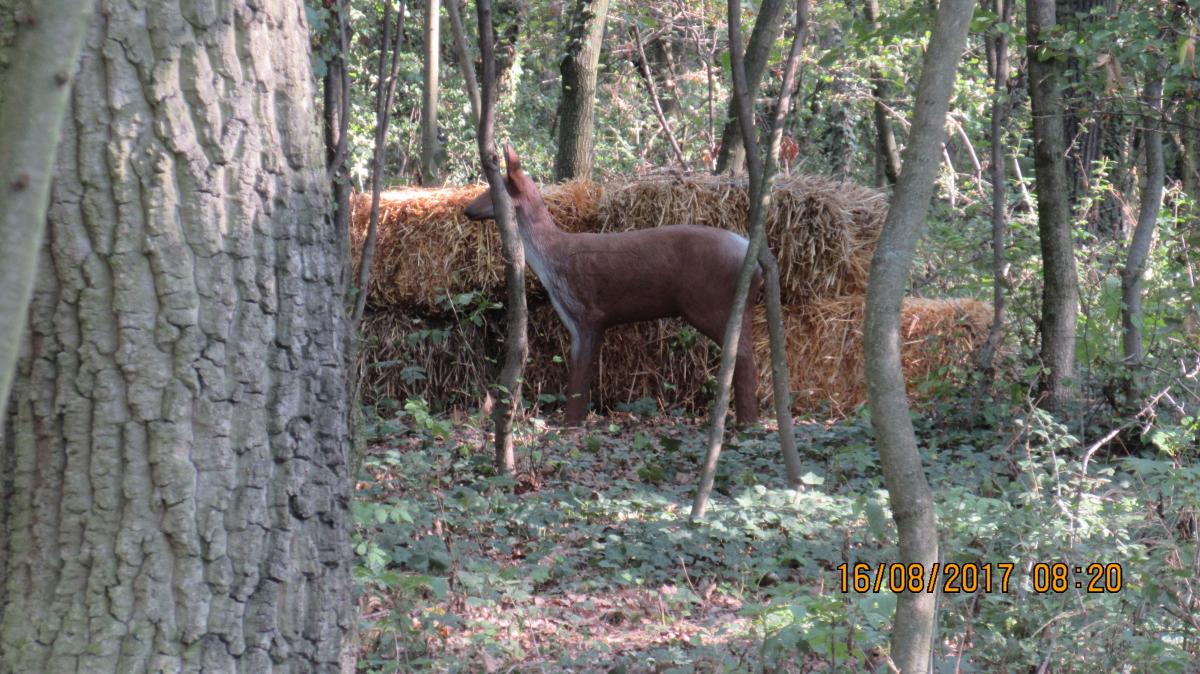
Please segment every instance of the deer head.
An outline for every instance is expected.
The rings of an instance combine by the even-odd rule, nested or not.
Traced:
[[[507,175],[503,178],[506,190],[513,200],[514,208],[520,211],[526,202],[535,198],[540,201],[540,193],[534,183],[522,170],[519,157],[510,145],[506,143],[504,151]],[[464,215],[470,220],[477,221],[481,220],[494,219],[494,206],[489,188],[464,208]]]

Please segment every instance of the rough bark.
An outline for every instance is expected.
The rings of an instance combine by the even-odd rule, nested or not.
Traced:
[[[762,0],[745,56],[745,63],[748,91],[752,101],[764,75],[770,54],[781,29],[787,4],[786,0]],[[726,122],[723,131],[715,172],[717,174],[728,172],[736,174],[744,171],[745,151],[737,117],[737,102],[731,97]]]
[[[1129,377],[1129,397],[1136,396],[1142,375],[1141,368],[1144,355],[1142,339],[1142,282],[1158,216],[1162,204],[1165,173],[1161,124],[1163,81],[1162,76],[1154,76],[1145,86],[1143,102],[1150,115],[1145,116],[1143,142],[1146,164],[1146,175],[1142,191],[1138,221],[1129,244],[1125,266],[1122,273],[1122,296],[1123,354]]]
[[[923,232],[946,135],[945,125],[957,67],[965,45],[975,0],[941,0],[924,60],[914,104],[912,124],[904,153],[901,175],[872,261],[864,320],[864,342],[869,404],[884,477],[899,538],[898,564],[922,564],[927,572],[938,559],[937,529],[933,498],[922,465],[909,408],[900,358],[899,317],[914,251]],[[890,654],[899,672],[928,672],[937,593],[898,592]]]
[[[354,622],[351,604],[342,270],[315,104],[303,4],[284,0],[235,0],[222,4],[104,0],[90,26],[56,164],[47,231],[0,457],[0,672],[226,672],[329,671],[338,669],[344,635]]]
[[[467,91],[469,101],[471,105],[473,123],[478,124],[481,104],[479,87],[470,47],[467,39],[461,11],[458,0],[448,0],[446,4],[447,15],[450,20],[455,46],[456,57]]]
[[[990,142],[990,164],[992,188],[991,240],[993,283],[993,319],[986,342],[980,351],[978,363],[983,376],[982,385],[989,388],[994,378],[994,358],[1002,336],[1004,321],[1006,272],[1007,200],[1007,179],[1005,146],[1004,139],[1007,128],[1008,106],[1008,73],[1009,69],[1008,32],[997,29],[989,39],[990,45],[989,51],[994,87],[991,111]],[[1002,26],[1011,26],[1014,0],[994,0],[994,9]]]
[[[894,186],[898,180],[900,169],[900,156],[890,118],[886,106],[890,91],[887,81],[882,75],[877,65],[872,65],[869,73],[874,101],[874,120],[877,138],[877,152],[880,158],[888,186]],[[865,0],[864,4],[866,17],[877,34],[881,29],[878,0]]]
[[[610,0],[575,0],[568,37],[567,52],[560,65],[562,91],[558,107],[559,135],[554,175],[558,181],[591,176],[594,158],[595,114],[595,96],[599,59]]]
[[[512,436],[513,420],[521,400],[522,375],[528,352],[527,326],[528,316],[525,293],[525,259],[523,245],[518,231],[513,205],[500,172],[494,137],[495,117],[498,88],[495,39],[490,0],[476,0],[482,67],[481,115],[478,132],[478,146],[484,174],[489,184],[496,222],[501,234],[506,283],[506,321],[505,358],[501,373],[493,415],[495,442],[495,465],[498,472],[511,475],[515,473],[515,455]]]
[[[1060,77],[1061,65],[1044,42],[1044,36],[1052,33],[1056,23],[1054,0],[1027,0],[1027,29],[1029,84],[1033,122],[1036,193],[1040,245],[1043,265],[1043,285],[1040,354],[1043,372],[1040,382],[1041,395],[1040,404],[1047,410],[1057,410],[1071,398],[1070,382],[1073,372],[1076,330],[1077,284],[1067,178],[1065,169]]]
[[[740,20],[740,0],[728,0],[729,43],[735,102],[743,138],[746,142],[749,171],[750,210],[749,217],[749,243],[722,342],[722,352],[717,378],[717,391],[711,414],[706,454],[690,516],[693,521],[704,517],[711,492],[720,455],[743,316],[749,299],[749,291],[755,271],[761,266],[767,286],[773,379],[780,442],[791,488],[800,489],[800,463],[795,447],[791,413],[791,403],[781,310],[778,265],[765,243],[765,224],[778,167],[783,121],[786,116],[807,31],[807,0],[796,0],[796,27],[771,125],[769,147],[765,163],[760,155],[752,117],[752,102],[742,44]]]
[[[421,124],[422,141],[421,152],[421,163],[422,183],[427,186],[440,184],[442,177],[441,156],[442,152],[438,135],[438,110],[440,91],[440,0],[426,0],[423,31],[424,38],[423,71],[423,98]]]
[[[0,413],[8,399],[20,341],[26,325],[26,311],[33,289],[39,250],[44,233],[54,157],[61,137],[63,119],[86,30],[95,0],[49,0],[31,6],[15,19],[15,35],[5,54],[13,62],[0,62],[0,140],[0,318]],[[5,14],[18,8],[8,0],[0,8]],[[0,415],[0,434],[4,429],[4,418]]]

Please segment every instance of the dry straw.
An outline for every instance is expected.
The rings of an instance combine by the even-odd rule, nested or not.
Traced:
[[[416,394],[448,405],[477,404],[484,383],[496,375],[486,357],[498,355],[497,330],[460,321],[435,322],[393,318],[389,311],[368,318],[364,331],[370,336],[364,356],[366,383],[364,391],[400,400]],[[711,399],[718,349],[677,319],[618,326],[607,332],[591,390],[593,401],[600,410],[645,398],[654,399],[664,410],[679,408],[702,414]],[[865,401],[862,341],[863,296],[857,294],[784,309],[788,357],[796,412],[828,411],[841,416]],[[971,365],[971,357],[986,337],[992,314],[989,305],[972,300],[907,299],[903,304],[901,319],[902,359],[911,395],[920,400],[936,390],[925,383],[954,383],[947,378]],[[530,309],[530,358],[525,374],[527,399],[563,393],[566,378],[569,337],[550,306],[542,304]],[[760,307],[755,319],[755,350],[759,368],[759,398],[765,406],[770,400],[770,368],[764,318]],[[410,335],[438,324],[449,332],[443,341],[432,342],[426,332],[415,342]],[[426,370],[426,379],[404,381],[404,363],[416,364]]]
[[[461,321],[445,298],[473,291],[495,298],[502,296],[503,266],[494,225],[466,221],[461,210],[485,189],[481,184],[455,189],[408,189],[384,193],[375,269],[370,280],[370,311],[363,328],[366,341],[359,366],[368,400],[401,399],[419,395],[445,406],[474,405],[492,377],[502,331],[500,312],[485,313],[483,322]],[[886,196],[877,190],[812,176],[791,176],[778,180],[767,225],[768,239],[780,262],[789,361],[797,411],[829,410],[841,414],[865,401],[862,346],[862,309],[870,259],[887,210]],[[559,226],[568,231],[622,231],[678,223],[695,223],[744,232],[748,202],[745,179],[672,173],[659,173],[603,184],[575,181],[543,188],[545,199]],[[651,397],[663,407],[702,412],[710,399],[718,349],[677,319],[615,327],[607,332],[592,388],[592,400],[601,408]],[[986,335],[992,311],[984,304],[970,300],[905,300],[902,312],[903,360],[912,394],[929,390],[919,385],[956,365],[965,365]],[[530,359],[525,376],[527,398],[560,394],[565,385],[569,337],[530,274]],[[755,348],[760,367],[760,396],[765,402],[770,390],[768,352],[761,310],[756,318]],[[369,214],[369,194],[354,198],[352,228],[355,251],[361,246]]]
[[[380,218],[374,268],[370,277],[368,301],[372,307],[391,307],[407,312],[415,310],[426,312],[444,310],[447,296],[470,292],[484,292],[498,297],[502,295],[504,274],[500,242],[494,226],[489,223],[472,222],[463,217],[463,208],[484,191],[485,186],[477,184],[461,188],[413,188],[384,192],[381,196]],[[584,181],[572,181],[545,189],[546,201],[553,215],[564,227],[577,231],[593,229],[600,189],[595,184]],[[359,253],[366,233],[370,211],[371,195],[359,193],[352,200],[351,230],[356,279]],[[531,281],[531,290],[539,292],[536,281]]]
[[[494,226],[466,221],[461,210],[485,189],[481,185],[454,189],[413,189],[385,192],[381,200],[381,223],[369,298],[371,306],[436,311],[448,294],[478,291],[497,297],[502,294],[503,265]],[[784,302],[796,304],[819,298],[864,291],[873,246],[886,215],[887,197],[877,190],[812,176],[791,176],[777,181],[767,228],[768,239],[779,260]],[[720,176],[661,173],[630,179],[616,179],[600,185],[582,180],[544,187],[544,197],[558,225],[568,231],[621,231],[684,223],[709,225],[745,233],[748,200],[745,180]],[[358,195],[354,201],[352,227],[354,250],[360,249],[369,216],[369,195]]]

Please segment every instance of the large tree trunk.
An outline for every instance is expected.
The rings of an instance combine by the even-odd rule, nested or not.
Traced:
[[[426,185],[439,185],[442,179],[441,156],[441,149],[438,136],[438,110],[440,91],[440,0],[426,0],[424,19],[423,100],[421,123],[422,138],[421,161],[422,183]]]
[[[975,0],[941,0],[924,60],[900,177],[872,262],[865,312],[864,345],[870,412],[878,443],[881,465],[899,538],[898,563],[906,565],[918,563],[924,566],[926,579],[938,558],[937,526],[933,498],[921,462],[907,399],[900,354],[899,315],[915,248],[923,232],[946,135],[945,124],[957,68],[964,46]],[[891,654],[898,671],[915,674],[928,671],[936,602],[936,592],[897,592]]]
[[[785,14],[786,0],[762,0],[746,51],[745,62],[748,92],[753,101],[767,66],[768,60],[779,34]],[[731,96],[726,123],[723,132],[715,171],[718,175],[727,171],[735,174],[743,172],[745,161],[745,151],[737,118],[737,103]]]
[[[0,457],[0,672],[330,671],[338,668],[344,636],[352,626],[342,277],[321,140],[318,132],[304,5],[290,0],[234,0],[218,5],[172,1],[103,0],[90,28],[58,157],[47,231]]]
[[[559,138],[555,169],[556,180],[590,177],[593,165],[595,97],[598,63],[610,0],[576,0],[572,14],[566,54],[561,62],[562,92],[558,108],[559,124]]]
[[[13,44],[0,43],[0,176],[0,318],[0,412],[7,400],[36,272],[37,253],[43,237],[54,157],[61,135],[61,121],[68,104],[71,82],[95,0],[48,0],[30,8],[28,17],[16,24]],[[0,0],[0,22],[15,9],[11,0]],[[0,414],[0,434],[4,427],[4,417]]]
[[[1056,21],[1054,0],[1027,0],[1029,83],[1033,123],[1036,189],[1040,243],[1043,261],[1043,289],[1041,327],[1041,355],[1043,371],[1041,380],[1042,406],[1051,410],[1059,409],[1070,397],[1069,381],[1073,374],[1077,305],[1077,286],[1068,190],[1064,158],[1060,79],[1061,66],[1044,42],[1044,37],[1053,31]]]

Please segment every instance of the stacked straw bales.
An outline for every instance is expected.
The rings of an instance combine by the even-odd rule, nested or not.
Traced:
[[[476,185],[458,189],[411,189],[383,194],[375,267],[371,279],[361,372],[367,397],[402,400],[416,394],[449,406],[477,404],[482,387],[494,377],[503,333],[503,312],[491,312],[481,321],[461,320],[445,300],[447,296],[474,291],[497,301],[503,297],[503,265],[494,225],[466,221],[461,210],[486,188]],[[811,176],[792,176],[778,180],[768,220],[768,239],[779,260],[792,388],[798,412],[819,409],[845,412],[864,401],[861,323],[869,262],[888,207],[885,195],[873,189]],[[577,180],[542,189],[557,224],[567,231],[619,231],[688,222],[744,232],[748,203],[745,179],[666,173],[599,184]],[[592,399],[599,408],[652,397],[664,408],[702,412],[711,398],[718,348],[677,319],[614,327],[607,332],[592,387]],[[909,299],[901,310],[904,366],[910,384],[922,381],[946,365],[965,364],[986,335],[991,309],[978,301]],[[564,391],[569,337],[536,282],[530,282],[530,358],[525,375],[527,398]],[[768,346],[760,307],[755,326],[755,347],[760,369],[760,397],[766,403],[770,390]],[[366,232],[370,195],[357,195],[352,220],[354,248],[358,251]]]

